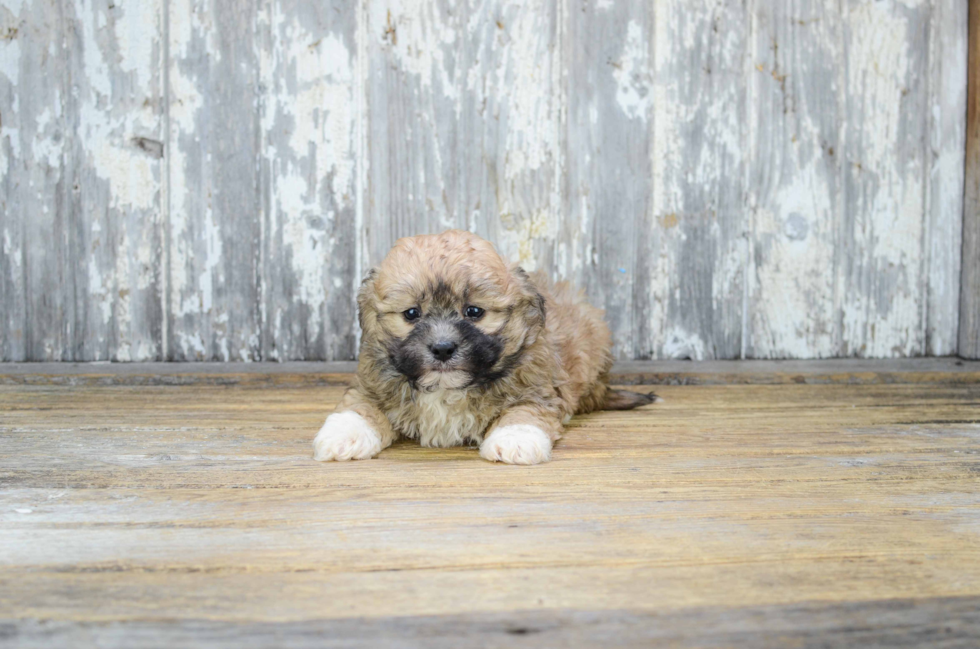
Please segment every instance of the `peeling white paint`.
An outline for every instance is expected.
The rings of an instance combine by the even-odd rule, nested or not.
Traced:
[[[921,319],[922,291],[919,270],[922,257],[924,189],[921,154],[906,160],[910,135],[902,131],[902,121],[908,111],[904,96],[909,90],[910,76],[909,17],[891,2],[859,4],[846,17],[850,32],[847,66],[847,93],[862,112],[849,115],[860,132],[852,128],[852,136],[860,135],[860,151],[851,150],[849,175],[853,200],[848,207],[855,221],[853,254],[859,256],[871,279],[856,290],[851,285],[842,307],[843,335],[853,353],[869,357],[914,355],[922,352],[924,343]]]
[[[24,2],[28,2],[31,0],[5,0],[3,5],[0,9],[6,10],[10,14],[15,17],[21,15]]]
[[[560,196],[554,189],[560,145],[557,138],[559,114],[556,94],[559,88],[556,74],[559,63],[554,57],[549,14],[545,6],[535,3],[513,3],[502,7],[500,18],[487,27],[499,36],[493,41],[492,58],[480,64],[485,78],[476,96],[497,108],[504,140],[502,161],[498,152],[498,164],[502,164],[502,174],[497,191],[498,246],[506,258],[516,261],[529,271],[539,268],[543,249],[552,249],[558,230]]]
[[[197,360],[204,360],[209,358],[204,342],[200,334],[189,334],[178,330],[175,334],[177,345],[188,357]]]
[[[931,111],[929,153],[930,172],[927,181],[927,221],[924,234],[926,238],[928,297],[924,302],[927,354],[950,355],[958,352],[960,289],[964,225],[962,218],[964,214],[965,169],[963,152],[966,146],[966,126],[962,117],[966,109],[967,96],[963,81],[967,77],[969,8],[966,2],[938,3],[933,6],[930,30],[930,66],[929,70]]]
[[[5,257],[10,257],[13,252],[13,244],[11,239],[10,230],[4,227],[2,234],[3,234],[3,252]]]
[[[160,26],[161,6],[157,0],[145,1],[121,4],[115,8],[119,13],[117,25],[123,24],[125,28],[115,30],[119,54],[118,67],[120,71],[133,75],[137,88],[151,87],[153,74],[158,65],[154,53],[154,47],[160,45],[161,24]]]
[[[649,60],[649,48],[642,27],[638,22],[631,20],[627,26],[627,33],[623,43],[623,49],[619,61],[613,65],[613,73],[617,86],[616,100],[625,114],[631,118],[647,121],[653,95],[651,86],[652,82]]]
[[[172,241],[170,270],[171,276],[171,295],[169,300],[174,309],[174,316],[180,316],[197,311],[200,307],[190,295],[184,296],[190,285],[187,272],[190,266],[190,257],[194,252],[185,244],[191,217],[188,204],[189,190],[186,173],[188,159],[183,147],[178,144],[181,138],[195,134],[195,116],[203,107],[204,99],[190,78],[180,71],[180,66],[170,65],[170,98],[169,106],[170,136],[167,160],[169,166],[170,236]],[[171,49],[182,30],[175,30],[173,23],[183,24],[175,14],[172,18],[171,33]],[[181,349],[195,349],[185,346]]]
[[[401,69],[417,75],[423,88],[430,89],[435,85],[446,97],[453,100],[457,98],[457,88],[451,76],[446,60],[447,54],[451,54],[457,45],[457,31],[452,27],[455,23],[441,15],[444,10],[436,3],[425,0],[394,0],[390,2],[369,2],[369,21],[372,28],[371,38],[390,51]]]
[[[680,327],[672,327],[664,332],[664,340],[662,348],[662,357],[669,359],[679,359],[702,360],[706,358],[704,341],[695,333],[689,332]]]
[[[32,144],[32,157],[36,162],[43,163],[52,168],[61,167],[61,158],[63,151],[60,135],[60,126],[61,115],[53,112],[50,107],[46,107],[36,118],[36,132],[48,136],[36,138]]]
[[[303,306],[307,307],[306,331],[314,337],[321,333],[329,337],[337,333],[325,331],[321,316],[333,290],[340,287],[330,282],[330,256],[344,253],[329,234],[336,225],[339,210],[353,210],[355,200],[354,175],[354,56],[339,34],[327,31],[309,31],[299,16],[275,2],[271,6],[267,26],[272,36],[270,48],[263,50],[261,61],[262,76],[269,95],[263,106],[262,125],[266,140],[263,155],[269,160],[271,203],[271,237],[281,236],[284,251],[275,251],[289,266],[276,269],[276,277],[282,275],[291,287],[285,296],[279,288],[272,288],[274,300],[288,299],[295,310],[289,313],[291,319]],[[287,346],[296,344],[281,338],[282,309],[275,309],[274,341]],[[278,359],[281,350],[278,344],[271,352]]]
[[[867,159],[886,160],[894,152],[893,145],[899,129],[900,105],[908,74],[908,22],[891,9],[892,2],[860,2],[849,11],[848,22],[854,33],[849,40],[848,59],[848,93],[854,97],[866,97],[871,103],[868,110],[876,116],[875,131],[861,143]]]
[[[527,212],[506,212],[500,215],[501,224],[503,228],[498,246],[505,257],[520,264],[528,273],[538,269],[538,262],[535,255],[534,242],[543,239],[553,239],[555,235],[554,229],[555,225],[548,211],[539,210],[528,215]]]
[[[19,37],[10,39],[0,38],[0,74],[11,87],[18,87],[20,80],[21,50]],[[19,28],[17,14],[3,14],[0,6],[0,34],[8,33]]]
[[[105,286],[103,282],[103,274],[98,261],[96,257],[93,256],[88,258],[88,295],[90,300],[94,302],[93,306],[101,312],[101,317],[102,323],[109,323],[112,313],[112,301],[110,293],[110,287]]]
[[[554,135],[557,115],[552,106],[554,99],[551,87],[552,75],[551,70],[552,60],[547,46],[548,40],[539,36],[548,31],[547,14],[533,6],[521,7],[521,13],[509,20],[505,27],[508,37],[498,53],[499,61],[490,73],[496,93],[506,90],[508,100],[505,105],[506,131],[506,149],[505,176],[510,179],[538,170],[556,158]]]
[[[216,66],[225,57],[213,6],[194,0],[169,1],[169,89],[162,88],[163,8],[159,0],[106,8],[77,0],[64,13],[81,46],[70,67],[73,93],[68,103],[49,86],[36,102],[24,66],[39,57],[58,63],[69,49],[58,36],[32,49],[27,30],[0,41],[0,93],[5,93],[0,134],[0,177],[15,177],[18,205],[39,218],[54,218],[65,158],[86,182],[80,198],[87,257],[77,263],[93,356],[142,361],[156,355],[144,307],[161,271],[169,272],[166,302],[175,326],[172,348],[186,358],[254,361],[261,334],[242,325],[259,308],[268,356],[280,359],[348,335],[331,329],[355,282],[338,261],[350,245],[364,251],[397,229],[467,226],[492,235],[503,254],[525,265],[595,284],[598,273],[620,349],[667,357],[716,355],[720,338],[744,332],[743,349],[760,356],[830,356],[839,353],[890,357],[953,349],[959,260],[947,251],[958,249],[962,204],[962,107],[965,101],[965,46],[950,49],[948,33],[964,27],[960,10],[925,0],[814,4],[815,21],[785,24],[800,17],[779,3],[658,2],[655,9],[597,0],[594,6],[513,1],[469,6],[418,0],[363,3],[356,21],[278,0],[262,4],[232,68],[257,84],[241,114],[260,112],[256,166],[264,174],[253,212],[239,217],[249,226],[262,218],[260,271],[263,303],[228,306],[228,256],[250,245],[210,203],[224,191],[214,137]],[[602,176],[615,137],[625,131],[649,140],[649,168]],[[606,26],[591,44],[571,39],[569,12],[584,9]],[[840,137],[807,103],[815,92],[838,95]],[[8,0],[0,9],[0,30],[19,26],[38,9],[30,0]],[[649,250],[632,240],[610,242],[604,219],[633,218]],[[588,71],[568,68],[568,52],[585,46],[610,58],[589,67],[597,76],[575,84]],[[42,326],[34,349],[61,358],[66,326]],[[20,267],[19,245],[20,233],[5,223],[0,238],[9,269]],[[567,89],[597,84],[569,122]],[[386,136],[381,100],[410,129]],[[363,229],[349,242],[343,222],[359,204]],[[163,161],[133,144],[135,136],[163,142]],[[840,77],[822,78],[808,66],[812,59],[828,60]],[[162,270],[161,233],[168,235],[170,267]],[[945,21],[921,39],[922,20]],[[622,189],[623,205],[596,196]],[[164,134],[160,101],[166,101],[170,130]],[[169,189],[169,214],[161,214],[161,193]],[[564,138],[584,127],[575,147]],[[638,326],[649,330],[649,339],[636,340]],[[933,48],[924,67],[922,41]],[[571,164],[580,177],[568,187]],[[631,255],[650,255],[630,267]],[[79,112],[61,115],[65,102]]]
[[[166,300],[176,324],[191,316],[209,313],[212,307],[213,291],[211,270],[218,264],[221,243],[212,212],[210,178],[204,178],[206,197],[191,189],[190,158],[185,142],[199,143],[201,135],[197,131],[197,120],[205,108],[205,98],[191,74],[194,67],[184,62],[190,59],[190,47],[199,45],[204,39],[209,56],[217,55],[213,29],[207,11],[192,0],[171,0],[169,16],[169,99],[168,103],[170,135],[167,154],[170,212],[168,217],[170,242],[169,295]],[[196,360],[210,359],[203,331],[188,332],[179,325],[169,329],[178,357]],[[205,258],[197,261],[191,232],[195,232],[201,241]],[[203,205],[203,210],[192,212],[196,205]]]
[[[158,188],[153,174],[159,163],[134,146],[132,138],[155,131],[157,119],[152,110],[138,104],[129,110],[121,109],[118,93],[114,96],[112,77],[128,73],[135,79],[138,92],[148,98],[155,94],[149,84],[156,63],[152,51],[158,29],[160,7],[158,2],[143,2],[133,6],[126,5],[127,12],[114,21],[111,33],[106,32],[106,18],[103,12],[82,2],[76,6],[76,14],[81,26],[85,77],[88,91],[82,94],[80,105],[79,134],[97,175],[110,183],[111,208],[145,210],[155,208]],[[117,60],[114,50],[106,51],[112,42],[119,47]],[[124,99],[133,102],[131,96]]]

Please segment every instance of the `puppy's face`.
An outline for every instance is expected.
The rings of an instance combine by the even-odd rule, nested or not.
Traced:
[[[460,389],[487,385],[508,375],[520,361],[525,348],[535,341],[544,323],[544,302],[522,269],[510,270],[489,243],[468,232],[450,231],[439,235],[427,235],[399,240],[380,265],[366,279],[359,295],[359,315],[367,351],[390,372],[406,377],[417,389]]]

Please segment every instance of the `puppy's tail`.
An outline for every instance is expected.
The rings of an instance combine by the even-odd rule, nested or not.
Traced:
[[[603,403],[601,409],[606,410],[627,410],[661,401],[659,397],[653,393],[642,393],[624,390],[608,388],[606,391]]]

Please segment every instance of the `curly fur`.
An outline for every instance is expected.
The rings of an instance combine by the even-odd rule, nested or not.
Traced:
[[[653,396],[609,389],[607,383],[612,362],[610,332],[599,310],[586,303],[583,294],[564,283],[553,285],[542,274],[530,276],[518,267],[509,267],[490,244],[472,233],[456,230],[398,240],[383,262],[366,277],[358,294],[359,320],[363,331],[357,377],[332,416],[354,411],[369,423],[385,448],[400,435],[418,439],[424,446],[447,446],[483,442],[507,426],[493,445],[480,446],[486,459],[525,464],[549,460],[551,448],[543,449],[541,433],[552,442],[560,438],[564,425],[573,415],[604,408],[625,409],[651,402]],[[340,421],[328,419],[318,437],[317,456],[341,460],[345,454],[319,447],[339,437]],[[442,363],[429,352],[434,340],[452,340],[459,351]],[[484,310],[479,318],[468,318],[466,308],[472,305]],[[423,316],[411,322],[405,314],[416,307]]]

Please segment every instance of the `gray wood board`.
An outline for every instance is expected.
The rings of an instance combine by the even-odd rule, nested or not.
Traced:
[[[974,248],[973,257],[961,258],[963,230],[967,224],[949,216],[963,213],[966,131],[967,86],[964,80],[968,73],[967,64],[970,39],[968,35],[969,9],[965,2],[934,2],[929,37],[929,138],[926,155],[927,173],[926,217],[924,251],[927,260],[926,347],[926,354],[941,355],[956,352],[959,323],[960,270],[963,261],[977,268],[980,264],[980,248]],[[980,296],[980,285],[974,283],[973,296]],[[980,34],[973,34],[974,46]]]
[[[813,360],[675,361],[622,361],[615,364],[611,372],[613,384],[723,385],[728,384],[842,383],[857,384],[908,383],[980,383],[980,362],[947,357],[876,360],[854,359]],[[0,363],[0,385],[191,385],[196,384],[282,386],[301,384],[340,385],[349,383],[356,368],[356,362],[321,362],[295,361],[279,363],[223,363],[219,362],[153,363]]]
[[[69,128],[66,157],[70,181],[66,218],[69,257],[63,287],[72,286],[73,319],[69,324],[70,347],[63,356],[75,360],[137,360],[162,358],[161,266],[157,263],[161,252],[164,142],[163,101],[163,2],[159,0],[122,5],[106,0],[91,2],[63,2],[66,49],[70,87],[65,118]]]
[[[261,269],[261,358],[271,360],[320,360],[353,358],[356,354],[356,313],[353,296],[357,245],[357,134],[356,75],[359,57],[356,41],[356,15],[345,2],[309,3],[293,0],[267,0],[260,5],[260,72],[262,149],[260,154],[262,196]]]
[[[74,320],[72,296],[75,273],[70,261],[71,209],[71,157],[65,143],[69,141],[66,99],[69,93],[68,58],[63,42],[64,7],[57,0],[41,0],[18,5],[0,6],[0,132],[0,169],[3,192],[0,196],[0,288],[2,292],[0,352],[5,360],[70,360],[73,349],[71,331]]]
[[[605,309],[619,357],[650,357],[652,352],[651,325],[654,313],[648,301],[647,283],[660,241],[648,228],[653,186],[653,165],[650,151],[653,140],[653,5],[570,3],[564,23],[565,59],[564,65],[565,129],[562,155],[565,175],[562,214],[558,227],[556,274],[583,287],[593,303]]]
[[[169,142],[168,289],[166,296],[168,325],[167,358],[174,360],[256,360],[260,358],[260,246],[261,222],[258,154],[260,146],[257,27],[258,13],[256,0],[187,0],[169,3],[169,91],[168,102]]]
[[[0,639],[24,648],[37,647],[93,645],[101,647],[196,646],[221,647],[340,647],[454,648],[474,647],[644,647],[666,645],[692,647],[799,647],[858,646],[870,648],[918,647],[973,648],[980,638],[980,597],[951,597],[947,598],[897,599],[842,603],[817,602],[728,608],[694,607],[677,611],[579,610],[546,610],[433,616],[310,620],[278,623],[255,623],[207,620],[156,621],[130,620],[98,623],[25,619],[0,621]]]
[[[969,10],[970,49],[969,54],[969,109],[967,122],[966,177],[962,251],[962,280],[959,316],[959,354],[968,358],[980,358],[980,1],[971,0]]]
[[[842,211],[841,167],[844,124],[841,72],[845,57],[842,51],[843,19],[837,3],[816,0],[790,3],[754,3],[752,52],[748,71],[749,103],[747,204],[751,213],[748,299],[745,348],[748,357],[830,357],[848,354],[841,346],[842,336],[838,315],[841,308],[833,270],[850,255],[837,233]]]

